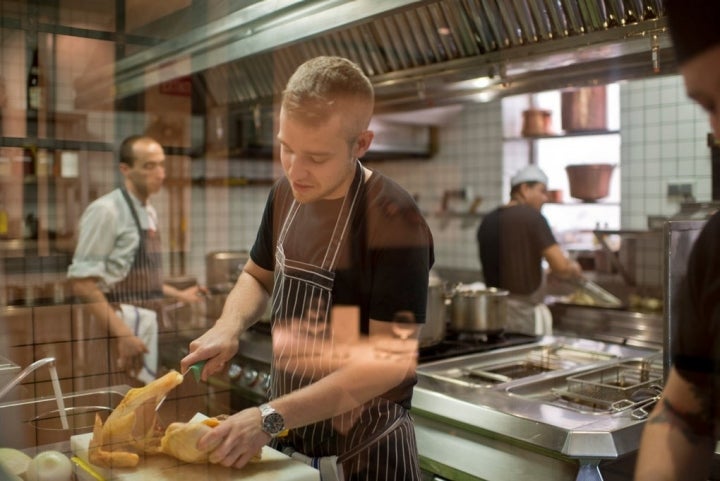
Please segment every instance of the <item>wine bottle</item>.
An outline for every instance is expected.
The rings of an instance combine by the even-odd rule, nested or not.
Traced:
[[[42,106],[42,91],[38,49],[34,49],[32,60],[27,79],[27,105],[29,110],[39,110]]]

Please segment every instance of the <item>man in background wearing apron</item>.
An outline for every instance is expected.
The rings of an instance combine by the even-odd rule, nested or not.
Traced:
[[[486,286],[508,290],[510,294],[506,327],[508,331],[542,335],[551,334],[552,321],[549,309],[543,303],[543,280],[542,259],[546,258],[552,273],[561,278],[581,278],[582,271],[578,263],[568,258],[558,244],[546,219],[540,212],[543,204],[547,201],[547,175],[536,165],[529,165],[516,173],[511,179],[511,200],[505,205],[499,207],[485,216],[477,231],[479,254]]]
[[[209,461],[240,468],[265,444],[273,438],[274,446],[319,467],[322,480],[420,480],[414,429],[409,414],[417,357],[419,323],[424,323],[429,272],[433,262],[432,236],[412,197],[392,180],[361,165],[359,160],[369,148],[374,134],[367,130],[373,111],[374,96],[371,82],[355,64],[339,57],[319,57],[302,64],[288,82],[281,104],[278,139],[284,175],[271,190],[258,234],[249,258],[214,327],[190,344],[190,354],[180,363],[183,370],[193,363],[207,359],[202,378],[220,370],[238,350],[238,336],[260,318],[272,296],[273,357],[269,403],[235,413],[197,443],[202,450],[215,446]]]
[[[119,152],[119,169],[124,179],[120,187],[94,201],[87,207],[80,220],[78,241],[68,273],[75,294],[86,303],[94,322],[98,322],[118,343],[108,353],[111,372],[123,371],[141,383],[147,383],[155,379],[157,367],[157,318],[163,295],[171,296],[182,302],[196,302],[200,299],[198,286],[182,290],[163,284],[161,246],[156,211],[149,202],[149,197],[160,191],[165,177],[165,156],[162,146],[152,138],[144,136],[130,136],[122,142]]]

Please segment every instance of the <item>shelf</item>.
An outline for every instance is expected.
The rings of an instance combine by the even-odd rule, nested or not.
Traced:
[[[49,185],[66,186],[75,184],[79,184],[79,177],[56,177],[52,175],[45,176],[27,175],[22,176],[22,175],[17,176],[9,175],[0,175],[0,183],[18,183],[20,177],[22,184],[31,186],[41,183],[46,183]]]
[[[224,177],[222,178],[195,178],[191,179],[191,183],[193,186],[224,187],[234,187],[257,186],[272,186],[275,182],[276,179],[270,178],[264,178]]]
[[[622,205],[618,202],[586,202],[578,201],[576,202],[547,202],[543,205],[562,206],[592,206],[590,207],[597,206],[618,206]]]
[[[580,131],[566,132],[558,134],[534,135],[525,136],[507,137],[502,140],[506,141],[519,141],[551,139],[559,139],[571,137],[602,136],[600,135],[615,135],[620,134],[620,130],[593,130],[589,131]]]
[[[114,146],[110,143],[94,141],[80,141],[26,137],[0,137],[0,147],[8,147],[25,148],[30,146],[50,150],[65,150],[88,151],[99,151],[114,152]]]
[[[625,237],[657,237],[663,235],[663,230],[636,230],[620,229],[618,230],[594,230],[593,232],[597,238],[597,235],[601,237],[607,235],[619,235]]]

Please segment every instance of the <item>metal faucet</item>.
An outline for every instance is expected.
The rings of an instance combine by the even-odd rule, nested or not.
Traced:
[[[1,399],[31,373],[42,367],[47,365],[54,366],[55,362],[55,357],[47,357],[36,361],[29,365],[14,377],[7,385],[0,387],[0,399]]]

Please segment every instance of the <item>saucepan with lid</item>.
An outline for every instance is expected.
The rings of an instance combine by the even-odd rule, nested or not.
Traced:
[[[507,315],[507,302],[509,291],[495,288],[487,288],[479,283],[468,285],[460,284],[453,289],[451,297],[451,312],[449,328],[456,332],[494,335],[502,333],[506,327]]]

